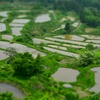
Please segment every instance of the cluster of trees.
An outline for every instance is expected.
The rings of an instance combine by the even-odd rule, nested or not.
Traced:
[[[12,62],[11,60],[11,64],[13,67],[14,71],[14,75],[22,77],[31,77],[33,75],[39,74],[43,69],[43,68],[40,55],[39,55],[34,59],[31,54],[30,54],[27,52],[23,54],[20,53],[13,57]]]
[[[87,23],[87,25],[94,27],[100,26],[100,11],[96,9],[92,8],[88,9],[85,10],[85,11],[81,13],[80,18],[83,23]]]
[[[57,0],[57,2],[55,1],[53,6],[55,10],[57,9],[61,10],[65,12],[66,11],[75,11],[77,13],[81,13],[83,9],[83,8],[77,1],[73,0]]]

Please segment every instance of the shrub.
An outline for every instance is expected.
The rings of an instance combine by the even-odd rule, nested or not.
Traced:
[[[81,54],[79,59],[78,66],[83,66],[81,67],[85,66],[84,67],[89,65],[95,63],[96,59],[96,57],[94,53],[92,52],[86,51],[88,52],[86,52],[83,54]]]
[[[14,70],[14,75],[22,77],[31,77],[33,75],[38,74],[43,70],[43,66],[41,64],[41,58],[39,54],[34,60],[32,56],[32,55],[27,52],[23,54],[19,54],[14,57],[11,64],[13,66]]]

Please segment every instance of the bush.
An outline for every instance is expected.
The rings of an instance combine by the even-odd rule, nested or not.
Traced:
[[[95,47],[91,44],[87,44],[89,45],[86,45],[86,49],[89,50],[93,50],[97,47]]]
[[[39,54],[34,60],[32,56],[32,55],[27,52],[23,54],[19,54],[14,57],[11,64],[13,66],[14,70],[14,75],[24,77],[31,77],[33,75],[38,74],[43,70],[43,66],[41,66],[41,58]]]
[[[0,94],[0,100],[14,100],[14,99],[11,93],[5,92],[7,93],[4,93]]]
[[[88,52],[86,52],[83,54],[81,54],[79,59],[78,66],[86,67],[87,66],[91,64],[95,63],[96,59],[96,57],[94,53],[92,52],[86,51]]]

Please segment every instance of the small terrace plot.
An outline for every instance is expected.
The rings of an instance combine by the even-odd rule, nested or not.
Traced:
[[[91,71],[95,72],[95,85],[89,90],[91,91],[95,91],[93,92],[99,93],[100,91],[100,67],[95,67],[97,68],[92,68]]]
[[[90,35],[80,35],[82,36],[89,39],[95,39],[93,40],[98,39],[100,40],[100,36],[96,36]]]
[[[4,23],[0,23],[0,32],[7,30],[6,29],[6,25]]]
[[[80,24],[77,22],[76,22],[71,25],[75,27],[76,27]]]
[[[54,36],[54,37],[63,39],[70,40],[83,41],[84,39],[85,38],[75,35],[57,35],[59,36]]]
[[[25,19],[15,19],[11,22],[14,23],[24,24],[27,23],[31,20]]]
[[[74,53],[69,52],[56,49],[55,49],[48,47],[42,47],[45,49],[52,52],[62,54],[63,55],[72,57],[79,58],[79,55]]]
[[[24,25],[25,24],[20,24],[10,23],[9,25],[13,27],[23,27]]]
[[[75,41],[67,40],[54,38],[48,37],[45,38],[45,39],[53,41],[62,42],[74,44],[79,45],[85,46],[89,43]]]
[[[48,40],[41,39],[35,38],[33,38],[33,43],[35,44],[48,43],[54,44],[58,44],[60,43],[50,41]]]
[[[75,19],[75,18],[71,16],[67,16],[67,17],[70,21],[74,21]]]
[[[8,58],[8,56],[3,52],[5,51],[0,50],[0,60],[2,60]]]
[[[0,12],[0,16],[4,17],[8,17],[7,13],[9,12],[7,11],[3,11],[5,12]]]
[[[66,46],[74,48],[86,48],[84,46],[80,46],[69,44],[63,44],[61,45]]]
[[[8,42],[0,41],[0,48],[6,49],[7,48],[12,47],[16,49],[18,53],[19,51],[20,53],[29,52],[31,54],[32,54],[33,57],[36,57],[39,53],[41,56],[45,56],[45,54],[32,48],[30,48],[24,45],[15,43],[12,44]]]
[[[65,47],[53,45],[47,45],[50,47],[63,50],[67,50],[67,48]]]
[[[21,35],[20,30],[21,32],[22,28],[11,28],[12,32],[12,34],[17,36]]]
[[[86,40],[86,42],[96,43],[100,44],[100,40]]]
[[[2,39],[9,40],[10,42],[13,38],[13,36],[9,35],[2,35]]]
[[[40,23],[50,21],[51,19],[49,16],[49,14],[43,14],[41,15],[36,17],[35,22],[36,23]]]

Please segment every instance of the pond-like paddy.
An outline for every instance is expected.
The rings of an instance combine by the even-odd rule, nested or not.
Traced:
[[[3,52],[5,51],[0,50],[0,60],[2,60],[8,58],[8,56]]]
[[[0,32],[7,30],[6,29],[6,25],[4,23],[0,23]]]
[[[56,80],[62,82],[75,82],[77,79],[78,74],[79,76],[79,71],[73,69],[67,68],[60,68],[51,76]]]
[[[46,54],[32,48],[30,48],[26,46],[21,44],[13,43],[13,44],[8,42],[0,41],[0,48],[6,49],[7,48],[12,47],[16,49],[18,53],[19,51],[20,53],[29,52],[31,54],[32,54],[33,57],[37,57],[38,54],[42,55],[40,56],[45,56]]]
[[[35,23],[40,23],[50,21],[51,19],[49,16],[49,14],[43,14],[41,15],[37,17],[36,16]]]
[[[22,99],[24,99],[24,94],[17,88],[9,84],[5,83],[0,83],[0,93],[7,92],[11,92],[12,93],[14,97]]]
[[[100,67],[95,67],[97,68],[92,68],[91,71],[95,72],[95,85],[89,90],[91,91],[95,91],[93,92],[99,93],[100,91]]]

